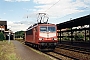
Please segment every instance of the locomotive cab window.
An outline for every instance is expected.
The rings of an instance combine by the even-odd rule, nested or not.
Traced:
[[[52,26],[41,26],[40,28],[40,32],[55,32],[56,30],[56,28]]]
[[[40,32],[47,32],[47,27],[43,26],[41,27],[40,28]]]
[[[55,32],[56,30],[56,28],[54,27],[48,27],[48,32]]]
[[[27,31],[26,30],[26,35],[32,35],[33,34],[33,30],[32,29]]]

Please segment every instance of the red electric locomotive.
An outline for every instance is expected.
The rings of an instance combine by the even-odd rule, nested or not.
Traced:
[[[38,24],[34,24],[34,25],[29,27],[26,32],[25,37],[25,44],[28,44],[34,47],[36,47],[40,49],[40,50],[45,49],[54,50],[56,46],[58,41],[57,40],[57,28],[55,24],[43,23],[36,23]]]

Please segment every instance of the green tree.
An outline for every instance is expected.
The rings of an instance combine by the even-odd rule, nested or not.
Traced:
[[[77,36],[77,33],[74,37],[76,41],[83,41],[84,36],[82,34],[78,34]]]
[[[24,38],[24,31],[19,31],[15,32],[15,37],[18,38]]]
[[[0,39],[1,41],[5,39],[4,35],[1,31],[0,33]]]
[[[70,39],[66,36],[62,38],[64,39],[62,40],[68,40]]]

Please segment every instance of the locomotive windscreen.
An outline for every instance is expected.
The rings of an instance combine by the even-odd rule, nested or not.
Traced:
[[[40,32],[56,32],[56,28],[52,26],[41,26],[40,28]]]

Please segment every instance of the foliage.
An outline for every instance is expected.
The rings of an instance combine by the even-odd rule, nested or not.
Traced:
[[[77,36],[77,33],[74,37],[76,41],[80,41],[83,40],[84,36],[82,34],[78,34]]]
[[[0,33],[0,40],[4,40],[5,38],[3,33],[1,31]]]
[[[89,39],[89,37],[86,37],[86,41],[90,40]]]
[[[16,32],[15,33],[15,38],[24,38],[24,31],[18,31]]]
[[[62,40],[68,40],[70,39],[66,36],[62,38],[64,39]]]

